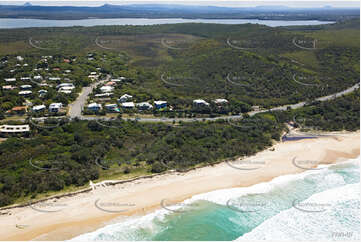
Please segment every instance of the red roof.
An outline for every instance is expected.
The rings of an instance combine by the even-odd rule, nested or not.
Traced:
[[[12,110],[13,111],[20,111],[25,110],[28,108],[25,106],[15,106],[17,107],[13,107]]]

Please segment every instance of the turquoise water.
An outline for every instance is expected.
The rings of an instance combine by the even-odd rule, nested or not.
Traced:
[[[276,178],[270,182],[258,184],[247,188],[236,188],[216,191],[198,195],[177,206],[169,206],[146,216],[128,219],[120,223],[110,225],[96,231],[76,237],[73,240],[177,240],[195,240],[199,241],[210,240],[224,241],[235,240],[265,239],[274,240],[282,239],[313,240],[321,239],[338,240],[360,239],[360,217],[359,184],[360,180],[359,169],[359,160],[355,159],[336,165],[322,166],[322,169],[309,171],[300,174],[283,176]]]

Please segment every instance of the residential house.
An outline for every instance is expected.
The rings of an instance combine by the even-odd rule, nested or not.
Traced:
[[[39,97],[44,97],[48,91],[43,89],[42,89],[38,91],[39,95]]]
[[[140,102],[142,103],[137,103],[136,106],[141,110],[148,110],[153,108],[153,107],[150,103],[146,102]]]
[[[53,85],[49,85],[44,81],[43,81],[39,84],[37,85],[42,86],[51,86]]]
[[[29,77],[21,77],[20,80],[23,81],[29,81],[32,79]]]
[[[61,103],[51,103],[49,106],[49,112],[56,113],[60,111],[60,110],[63,106],[63,104]]]
[[[94,103],[92,103],[88,105],[87,108],[89,110],[94,111],[98,111],[102,109],[102,105],[100,104]]]
[[[59,88],[58,92],[61,93],[70,94],[75,87],[68,86],[64,86],[64,87]]]
[[[20,133],[29,132],[30,130],[30,126],[28,125],[1,125],[0,128],[0,133],[8,134],[13,133]]]
[[[42,76],[38,75],[36,76],[34,76],[33,79],[36,80],[43,80]]]
[[[24,90],[27,90],[32,88],[32,86],[30,85],[21,85],[20,88]]]
[[[160,101],[154,101],[154,104],[157,109],[160,109],[168,107],[167,106],[167,101],[162,101],[158,100]]]
[[[113,95],[113,93],[103,93],[99,94],[96,94],[95,97],[100,98],[105,97],[109,97]]]
[[[49,77],[48,80],[53,81],[59,81],[62,79],[59,77]]]
[[[202,99],[195,99],[197,100],[193,100],[193,105],[196,106],[209,106],[210,104],[204,100]]]
[[[32,94],[32,91],[28,90],[24,90],[26,91],[20,91],[18,94],[20,95],[27,96]]]
[[[112,81],[107,82],[104,86],[115,86],[116,84],[116,82]]]
[[[213,100],[214,103],[218,105],[223,105],[228,103],[228,100],[224,99],[217,99]]]
[[[131,109],[135,107],[135,106],[134,102],[123,102],[122,104],[121,102],[121,107],[127,109]]]
[[[133,96],[126,94],[122,95],[118,100],[118,102],[123,103],[128,101],[132,99],[133,97]]]
[[[2,89],[5,90],[13,90],[17,88],[18,87],[10,85],[9,85],[2,86]]]
[[[117,104],[107,104],[103,107],[106,107],[104,108],[111,112],[120,112],[120,111]]]
[[[260,111],[260,106],[253,106],[251,107],[253,111]]]
[[[101,92],[104,93],[108,93],[113,91],[114,89],[114,87],[110,86],[102,86],[100,89]]]
[[[8,112],[13,114],[17,114],[21,115],[26,113],[28,111],[27,106],[18,106],[14,107],[10,110]]]
[[[5,78],[5,80],[4,78],[5,82],[15,82],[16,80],[16,78]]]
[[[45,110],[46,108],[46,106],[44,105],[35,105],[37,106],[33,106],[32,109],[33,112],[40,112]]]
[[[62,83],[56,86],[57,89],[65,87],[69,87],[73,89],[75,88],[75,87],[73,83]]]
[[[97,73],[98,72],[91,72],[89,76],[88,74],[88,78],[90,78],[92,80],[97,80],[99,76]]]

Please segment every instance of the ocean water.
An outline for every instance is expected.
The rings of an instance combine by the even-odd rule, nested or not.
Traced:
[[[360,183],[359,158],[337,164],[320,166],[318,170],[311,170],[298,174],[278,177],[267,183],[261,183],[250,187],[219,190],[195,196],[179,204],[168,205],[168,203],[163,203],[164,208],[141,217],[132,217],[120,222],[74,238],[70,241],[129,240],[176,240],[180,241],[189,240],[203,241],[208,240],[226,241],[235,240],[303,240],[307,241],[318,240],[360,240]]]

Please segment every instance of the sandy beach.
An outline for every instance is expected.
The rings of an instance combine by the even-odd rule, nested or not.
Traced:
[[[36,205],[2,211],[0,213],[9,213],[0,215],[0,239],[5,240],[65,240],[121,220],[128,216],[140,216],[160,208],[162,199],[174,202],[180,202],[195,195],[220,189],[249,186],[257,183],[269,181],[278,176],[303,172],[320,164],[328,164],[343,161],[352,158],[357,158],[360,153],[360,136],[359,132],[334,134],[314,139],[307,139],[295,141],[279,142],[272,147],[253,156],[242,160],[225,162],[209,167],[201,168],[184,173],[175,172],[150,178],[143,179],[132,182],[105,187],[89,192],[70,197],[55,199]]]

